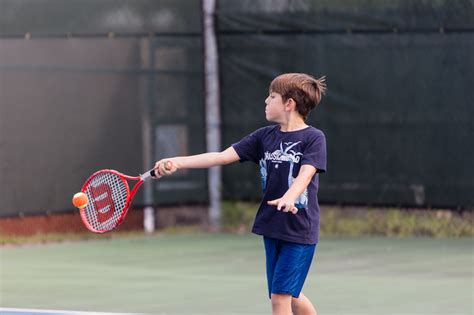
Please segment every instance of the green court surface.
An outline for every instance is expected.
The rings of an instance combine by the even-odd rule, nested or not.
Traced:
[[[252,235],[210,234],[186,234],[182,235],[159,235],[113,239],[1,248],[1,284],[0,307],[11,308],[53,309],[101,312],[168,314],[270,314],[270,302],[267,297],[263,245],[260,237]],[[320,241],[310,274],[303,291],[316,305],[319,314],[473,314],[473,239],[389,238],[375,238],[323,237]]]

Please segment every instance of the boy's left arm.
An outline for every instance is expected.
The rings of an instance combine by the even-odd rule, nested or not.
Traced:
[[[266,202],[270,205],[274,205],[277,206],[277,210],[283,210],[285,213],[290,211],[294,214],[296,214],[298,210],[294,204],[295,200],[302,194],[309,184],[313,176],[316,174],[317,170],[314,166],[307,164],[301,166],[300,170],[298,175],[288,190],[281,198]]]

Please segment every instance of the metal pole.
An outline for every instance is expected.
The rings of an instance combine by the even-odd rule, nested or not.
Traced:
[[[153,145],[151,114],[150,94],[153,87],[152,80],[149,75],[144,76],[140,76],[139,82],[140,86],[140,100],[141,108],[142,134],[143,156],[144,169],[148,169],[153,166]],[[154,201],[153,194],[153,181],[147,181],[143,184],[144,202],[144,229],[146,233],[153,233],[155,230],[155,210],[153,206]],[[151,46],[150,39],[143,38],[140,42],[141,62],[142,68],[147,69],[151,68],[150,61],[151,54],[150,53]]]
[[[214,16],[216,4],[216,0],[202,0],[203,9],[204,37],[204,56],[205,78],[205,97],[206,119],[206,130],[207,152],[217,152],[221,150],[220,109],[219,99],[218,60],[217,43],[215,31]],[[221,166],[209,168],[208,176],[209,198],[210,202],[209,215],[209,221],[211,229],[218,230],[220,226],[221,198]]]

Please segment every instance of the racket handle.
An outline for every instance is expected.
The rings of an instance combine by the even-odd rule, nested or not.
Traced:
[[[154,169],[152,169],[148,171],[141,175],[140,176],[141,180],[145,181],[146,180],[150,178],[155,178],[157,177]]]
[[[144,181],[150,178],[150,177],[157,178],[156,174],[155,169],[152,169],[148,171],[141,175],[140,174],[140,178]],[[172,168],[172,163],[171,161],[167,161],[165,165],[165,167],[167,170],[171,170]]]

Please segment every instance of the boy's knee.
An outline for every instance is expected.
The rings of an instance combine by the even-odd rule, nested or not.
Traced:
[[[316,310],[309,299],[302,293],[301,292],[298,298],[292,298],[292,302],[291,305],[293,312],[294,315],[298,315],[302,314],[307,315],[317,315],[317,311]]]
[[[273,294],[272,292],[271,297],[272,308],[278,308],[287,306],[291,306],[292,296],[288,294]]]

